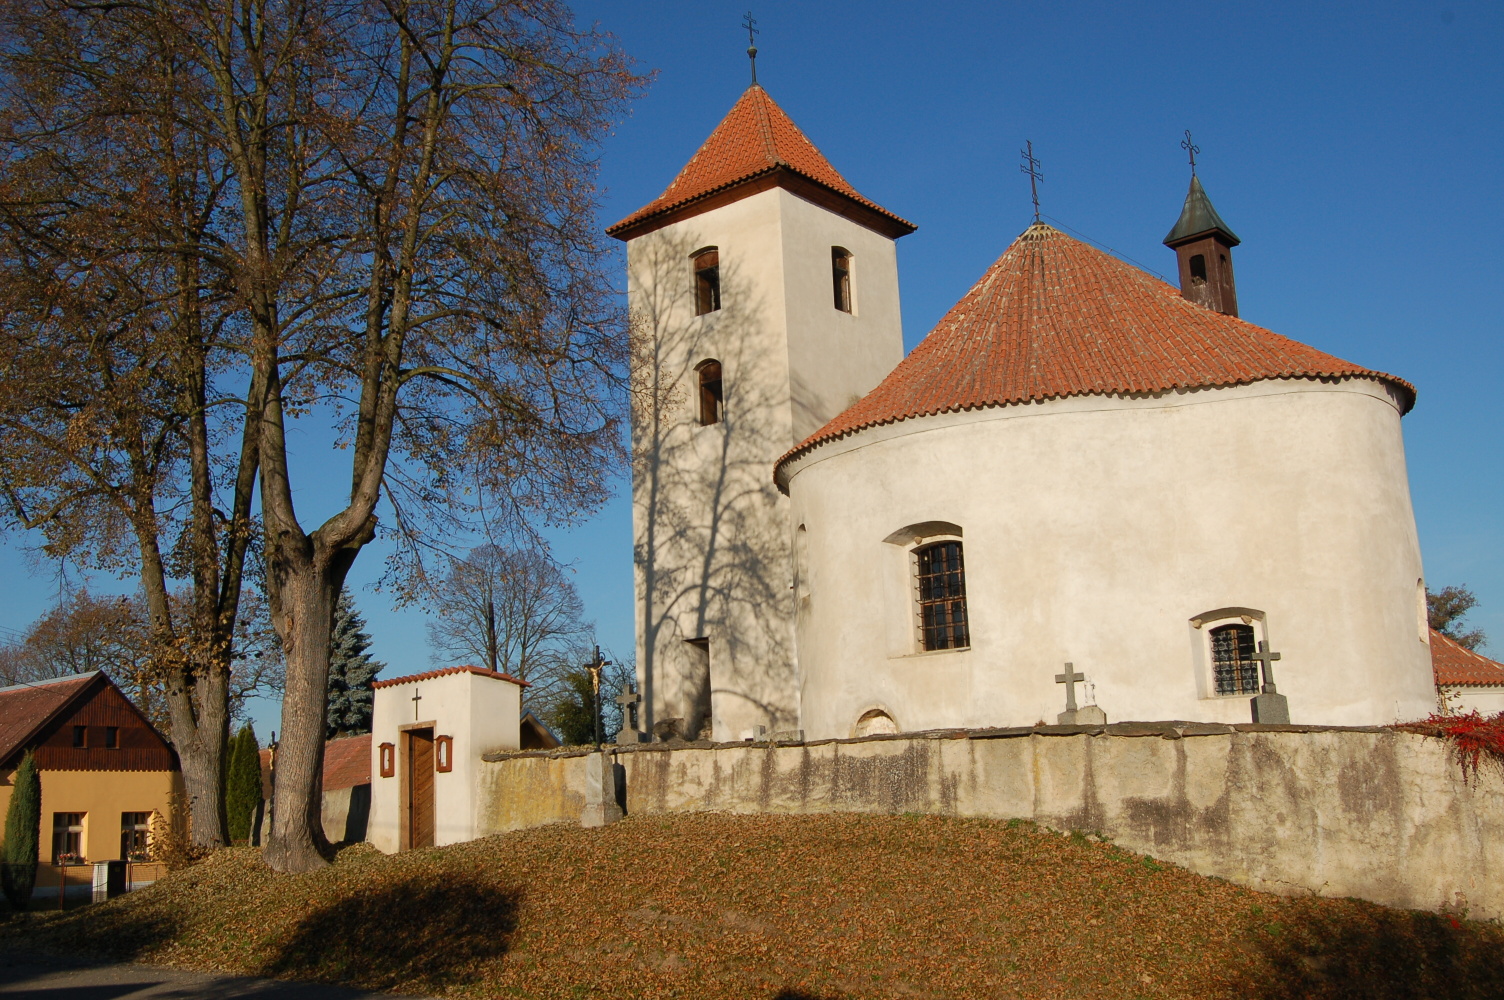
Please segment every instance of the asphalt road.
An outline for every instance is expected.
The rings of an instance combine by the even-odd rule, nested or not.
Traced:
[[[349,988],[320,984],[213,975],[126,964],[93,963],[26,954],[0,949],[0,997],[4,1000],[156,1000],[392,1000],[392,995],[368,993]]]

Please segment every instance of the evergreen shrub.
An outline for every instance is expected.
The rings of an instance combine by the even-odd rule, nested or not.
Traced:
[[[255,817],[262,802],[262,781],[259,752],[260,748],[252,724],[246,723],[233,740],[230,749],[230,761],[226,784],[226,811],[231,842],[250,841]]]
[[[41,794],[40,781],[32,752],[28,751],[22,759],[15,775],[12,793],[7,812],[3,842],[0,846],[0,887],[14,909],[25,909],[30,899],[37,873],[41,820]]]

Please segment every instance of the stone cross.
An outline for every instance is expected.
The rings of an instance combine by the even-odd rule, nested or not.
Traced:
[[[1260,640],[1257,647],[1259,651],[1251,658],[1262,664],[1262,692],[1271,694],[1277,691],[1272,673],[1272,662],[1281,659],[1281,653],[1269,651],[1267,641]]]
[[[1067,712],[1076,712],[1077,706],[1074,689],[1075,683],[1085,679],[1083,674],[1074,673],[1072,662],[1065,663],[1066,672],[1055,675],[1055,683],[1066,685],[1066,704]]]
[[[637,706],[642,700],[642,696],[629,686],[624,688],[614,700],[621,707],[623,727],[634,731],[638,729]]]
[[[414,702],[414,708],[415,712],[414,719],[415,722],[419,720],[419,703],[421,699],[421,695],[418,693],[418,689],[415,686],[415,693],[411,700]]]

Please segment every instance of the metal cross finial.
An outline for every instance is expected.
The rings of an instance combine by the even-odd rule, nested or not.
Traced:
[[[1180,143],[1180,147],[1188,151],[1189,158],[1192,174],[1195,175],[1196,171],[1196,155],[1201,151],[1198,145],[1193,144],[1190,130],[1184,130],[1185,139]]]
[[[1078,708],[1076,701],[1074,689],[1075,683],[1085,679],[1083,674],[1075,673],[1073,669],[1073,663],[1069,662],[1065,664],[1065,673],[1055,675],[1055,682],[1066,684],[1067,712],[1075,712]]]
[[[1031,193],[1034,211],[1034,221],[1037,225],[1040,221],[1040,210],[1037,189],[1037,183],[1042,182],[1044,177],[1040,168],[1040,161],[1032,154],[1032,140],[1026,143],[1026,149],[1019,152],[1024,161],[1020,168],[1021,172],[1028,174],[1031,179]]]
[[[414,703],[415,712],[414,721],[418,721],[419,711],[419,703],[421,699],[421,695],[418,693],[418,689],[415,686],[415,691],[414,695],[411,699]]]
[[[756,66],[755,62],[758,50],[755,45],[754,35],[761,33],[755,27],[756,21],[749,10],[744,16],[742,26],[748,31],[749,43],[748,51],[751,69],[751,81],[753,85],[757,85]]]

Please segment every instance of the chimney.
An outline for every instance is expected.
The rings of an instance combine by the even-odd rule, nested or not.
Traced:
[[[1181,291],[1184,298],[1210,309],[1235,317],[1239,315],[1231,258],[1231,248],[1241,243],[1216,212],[1197,176],[1193,172],[1189,190],[1179,220],[1163,242],[1176,251]]]

